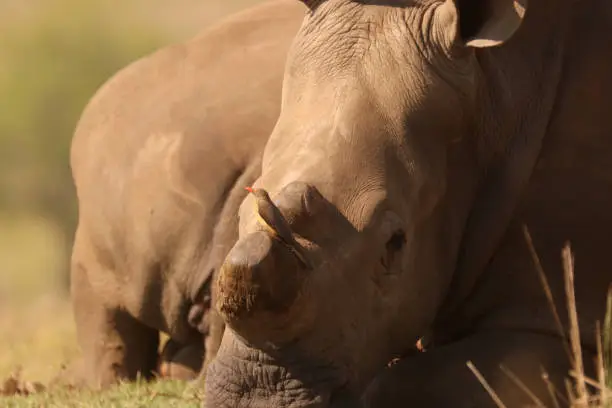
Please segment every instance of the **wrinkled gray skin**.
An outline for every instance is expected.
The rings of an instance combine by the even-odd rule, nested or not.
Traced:
[[[509,407],[534,404],[498,367],[503,363],[548,406],[553,406],[540,375],[543,366],[560,391],[569,365],[521,228],[524,222],[529,228],[563,321],[565,317],[561,249],[568,239],[576,252],[576,293],[586,364],[592,363],[595,320],[603,318],[605,292],[612,277],[609,271],[609,232],[612,228],[612,178],[608,167],[612,154],[612,3],[608,1],[535,0],[516,5],[512,0],[403,0],[314,0],[290,51],[285,72],[281,113],[264,153],[261,175],[254,186],[268,189],[316,265],[312,271],[303,271],[286,250],[257,227],[249,196],[240,208],[240,238],[228,255],[219,276],[217,306],[227,325],[219,352],[206,373],[207,408],[286,407],[495,407],[494,403],[465,365],[471,359]],[[387,361],[410,353],[417,338],[426,333],[431,342],[428,352],[407,357],[387,370]]]
[[[73,140],[71,162],[78,197],[79,219],[72,259],[72,295],[79,342],[84,356],[84,382],[92,387],[105,387],[119,380],[135,379],[139,372],[147,379],[156,370],[169,377],[192,378],[201,369],[206,335],[207,361],[216,353],[224,324],[210,312],[210,279],[237,238],[237,209],[247,192],[243,189],[259,176],[262,151],[279,113],[283,67],[291,37],[297,30],[306,8],[295,2],[277,0],[232,17],[184,44],[173,45],[131,64],[116,75],[98,91],[84,111]],[[164,349],[158,366],[159,331],[168,334],[171,340]]]

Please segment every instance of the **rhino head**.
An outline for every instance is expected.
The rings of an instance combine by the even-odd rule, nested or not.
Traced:
[[[475,131],[481,118],[479,99],[482,82],[475,50],[502,44],[519,29],[525,8],[512,0],[484,0],[477,2],[454,0],[309,0],[309,11],[290,51],[284,78],[281,113],[264,153],[261,176],[254,185],[268,190],[312,261],[313,269],[304,269],[285,247],[258,226],[250,195],[241,206],[239,240],[228,255],[216,285],[219,294],[216,305],[228,325],[219,353],[207,372],[207,407],[326,407],[359,406],[359,395],[367,384],[392,358],[409,351],[435,320],[451,282],[465,226],[487,156],[486,142]]]

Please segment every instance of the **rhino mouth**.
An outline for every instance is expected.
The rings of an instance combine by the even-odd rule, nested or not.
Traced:
[[[308,359],[302,358],[297,351],[284,349],[281,356],[273,352],[265,352],[251,348],[235,338],[229,348],[224,343],[217,356],[209,366],[206,375],[206,408],[321,408],[360,407],[357,397],[349,391],[346,381],[337,369],[329,365],[315,363]]]

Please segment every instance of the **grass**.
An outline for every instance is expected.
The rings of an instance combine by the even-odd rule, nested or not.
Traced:
[[[102,393],[87,391],[80,391],[60,390],[53,392],[36,394],[25,397],[0,398],[0,406],[8,408],[52,408],[56,407],[67,408],[111,408],[120,407],[124,408],[159,407],[202,408],[202,397],[184,383],[167,381],[161,381],[151,383],[137,382],[129,384],[122,384]]]
[[[548,282],[527,227],[523,227],[525,238],[553,314],[559,333],[564,340],[567,354],[572,366],[566,385],[565,396],[558,398],[563,394],[549,382],[547,373],[543,371],[542,380],[547,383],[551,398],[555,408],[568,405],[572,408],[612,408],[612,284],[608,292],[607,303],[603,329],[598,322],[596,335],[597,349],[597,379],[589,378],[585,375],[577,310],[574,289],[574,256],[572,252],[570,243],[566,243],[562,251],[563,270],[564,274],[569,326],[567,331],[563,328]],[[467,366],[482,385],[499,408],[506,408],[505,404],[471,361],[467,361]],[[501,366],[502,370],[524,393],[528,395],[536,407],[546,407],[543,403],[517,378],[508,370]],[[568,404],[563,404],[560,399],[568,400]]]

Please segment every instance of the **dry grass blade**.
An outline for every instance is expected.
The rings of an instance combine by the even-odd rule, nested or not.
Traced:
[[[569,346],[569,341],[568,339],[553,298],[552,292],[542,265],[532,240],[528,227],[523,224],[523,231],[528,247],[531,256],[534,263],[534,265],[539,276],[548,302],[551,308],[557,329],[563,340],[563,345],[569,360],[573,365],[573,356]]]
[[[598,390],[602,390],[601,385],[597,380],[584,376],[583,374],[577,373],[572,370],[570,370],[569,374],[576,379],[581,377],[585,382],[587,384],[593,387]]]
[[[486,380],[484,377],[471,361],[468,361],[467,364],[468,367],[476,377],[483,387],[487,392],[499,408],[506,408],[505,404],[501,400],[497,394]]]
[[[537,407],[545,407],[541,400],[536,397],[531,391],[513,372],[503,365],[500,365],[500,368],[505,375],[519,388],[532,400]]]
[[[550,396],[553,403],[554,408],[560,408],[559,399],[563,400],[567,404],[561,393],[557,391],[553,383],[550,381],[548,373],[541,367],[542,374],[541,375],[542,379],[545,383]]]
[[[597,357],[596,355],[597,362],[596,366],[597,368],[598,384],[600,391],[600,397],[603,404],[608,400],[605,370],[603,353],[602,338],[601,326],[599,320],[596,323],[596,335]]]
[[[601,383],[600,385],[598,381],[588,377],[586,377],[582,374],[580,374],[573,371],[575,370],[570,370],[570,376],[577,378],[582,377],[584,380],[584,382],[597,390],[602,390],[605,388],[601,388]]]
[[[608,292],[606,311],[603,330],[603,344],[602,348],[603,356],[603,364],[606,369],[609,370],[612,370],[612,285],[611,285]],[[612,389],[612,375],[610,375],[610,371],[608,371],[606,378],[606,384],[608,388]]]
[[[181,401],[194,401],[199,403],[200,399],[194,396],[177,395],[169,392],[165,392],[155,391],[151,393],[150,398],[152,400],[156,398],[162,397],[167,399]]]
[[[572,350],[574,357],[574,370],[576,374],[576,399],[574,403],[578,407],[586,407],[588,404],[588,393],[584,376],[584,369],[577,310],[574,289],[574,260],[570,244],[567,242],[562,252],[563,267],[565,274],[565,285],[567,300],[569,323],[570,321],[570,338]]]
[[[565,382],[566,392],[570,401],[572,405],[576,402],[577,398],[576,394],[575,393],[574,387],[572,383],[569,379],[565,379]]]

